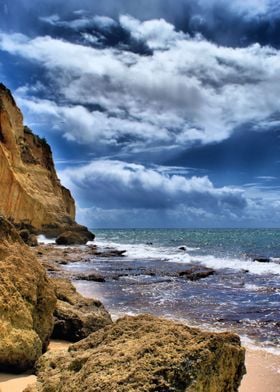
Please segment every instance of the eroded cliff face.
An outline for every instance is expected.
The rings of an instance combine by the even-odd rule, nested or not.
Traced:
[[[16,223],[27,223],[32,225],[36,229],[41,230],[43,226],[70,224],[75,221],[75,204],[69,190],[62,186],[56,174],[53,161],[51,149],[45,140],[33,134],[31,130],[23,125],[23,117],[12,96],[10,91],[2,84],[0,84],[0,189],[1,193],[0,200],[0,213]]]

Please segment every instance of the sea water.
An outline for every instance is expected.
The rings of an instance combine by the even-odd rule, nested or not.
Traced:
[[[86,264],[74,263],[65,268],[85,272],[98,271],[106,277],[106,283],[86,282],[76,282],[78,289],[86,295],[98,297],[115,317],[128,314],[150,313],[174,319],[209,330],[229,330],[237,332],[250,342],[274,352],[280,352],[280,230],[209,229],[193,230],[140,229],[136,230],[94,230],[96,237],[95,243],[101,247],[110,246],[127,251],[124,258],[94,258]],[[184,270],[190,265],[203,266],[214,269],[217,273],[204,279],[193,282],[177,277],[176,273]],[[270,258],[269,262],[263,264],[253,260],[258,257]]]

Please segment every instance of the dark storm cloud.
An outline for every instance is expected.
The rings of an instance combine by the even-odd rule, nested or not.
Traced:
[[[65,183],[78,194],[78,199],[83,201],[85,205],[93,204],[98,207],[110,209],[111,208],[172,209],[179,205],[185,205],[189,208],[199,208],[214,213],[219,211],[229,209],[231,212],[243,210],[247,204],[246,200],[240,190],[225,187],[216,189],[207,177],[195,177],[187,178],[181,175],[170,175],[161,171],[160,168],[148,168],[142,165],[110,160],[99,160],[75,169],[67,169],[61,173]]]
[[[271,45],[279,48],[280,24],[280,13],[278,0],[250,0],[246,1],[234,0],[230,2],[226,0],[147,0],[108,0],[98,1],[82,0],[78,2],[74,0],[65,1],[59,0],[15,0],[11,2],[0,0],[1,25],[27,33],[32,31],[49,32],[58,33],[56,29],[51,29],[38,23],[38,9],[41,16],[58,15],[62,18],[73,20],[74,17],[79,18],[94,14],[105,15],[118,19],[120,14],[128,14],[142,20],[156,18],[163,18],[176,26],[175,27],[191,34],[202,33],[206,38],[221,44],[237,46],[245,46],[254,42]]]

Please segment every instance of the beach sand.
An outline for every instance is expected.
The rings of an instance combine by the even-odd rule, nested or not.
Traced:
[[[255,351],[247,348],[246,355],[246,360],[247,374],[243,379],[239,392],[280,392],[280,357],[263,351]],[[26,386],[36,381],[36,377],[33,375],[25,373],[25,374],[18,375],[0,374],[0,392],[22,392]],[[54,350],[67,349],[70,343],[61,341],[52,341],[49,349]]]
[[[8,374],[0,373],[0,392],[22,392],[28,385],[33,384],[36,380],[36,376],[30,373],[19,374],[21,375]],[[56,351],[56,350],[67,349],[70,344],[69,342],[61,341],[51,341],[49,346],[49,350]]]
[[[239,388],[239,392],[280,392],[280,356],[270,354],[264,351],[256,351],[248,349],[246,351],[246,363],[247,373],[244,377],[242,381],[241,387]]]

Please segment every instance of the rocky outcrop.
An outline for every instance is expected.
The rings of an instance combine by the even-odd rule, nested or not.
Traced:
[[[90,238],[87,234],[88,233],[82,234],[84,233],[79,233],[71,231],[67,231],[61,234],[60,234],[56,240],[56,244],[59,245],[85,245],[88,241],[92,241],[94,239],[94,235]]]
[[[1,186],[0,213],[12,221],[16,224],[28,224],[40,231],[45,227],[51,225],[56,228],[57,234],[61,232],[60,226],[73,225],[75,218],[75,206],[74,201],[69,191],[61,185],[56,173],[50,147],[45,140],[33,134],[31,130],[23,125],[23,117],[10,92],[3,84],[0,84],[0,182]]]
[[[0,328],[0,370],[7,370],[12,372],[23,371],[32,367],[40,355],[46,350],[53,327],[53,316],[56,300],[53,287],[47,278],[44,269],[33,254],[29,248],[25,245],[15,229],[8,221],[0,217]]]
[[[102,392],[106,391],[123,392],[135,391],[140,392],[172,392],[237,392],[242,377],[245,371],[244,364],[244,350],[240,345],[238,336],[228,333],[219,334],[208,333],[169,321],[145,315],[136,317],[125,317],[114,324],[89,336],[84,340],[71,346],[68,351],[50,352],[41,357],[37,365],[38,381],[36,385],[27,391],[40,392],[51,392],[55,391],[66,392]]]
[[[56,295],[58,300],[54,314],[55,322],[53,334],[53,338],[58,339],[62,339],[73,342],[76,342],[86,337],[92,333],[107,325],[112,323],[111,317],[100,301],[92,299],[85,298],[79,294],[71,283],[71,282],[65,279],[52,279],[55,289]]]

